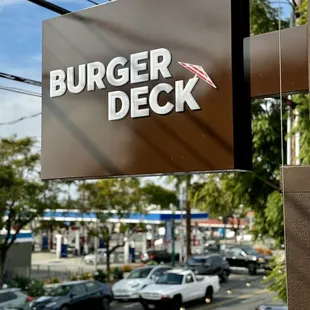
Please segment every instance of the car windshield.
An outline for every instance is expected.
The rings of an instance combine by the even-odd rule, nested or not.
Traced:
[[[193,257],[194,258],[191,258],[188,260],[188,264],[192,265],[193,264],[203,264],[207,261],[206,260],[205,258],[201,258]]]
[[[63,285],[59,286],[51,288],[46,288],[46,295],[49,296],[54,296],[52,297],[60,296],[64,296],[68,295],[71,289],[71,286],[67,285]]]
[[[256,250],[250,247],[243,247],[242,249],[246,254],[251,255],[255,255],[259,254]]]
[[[138,269],[130,273],[130,275],[126,278],[130,279],[147,278],[150,273],[152,270],[152,268],[145,268],[141,269]]]
[[[156,284],[169,285],[181,285],[183,280],[183,275],[171,273],[167,273],[163,275],[159,277],[159,278],[156,282]]]

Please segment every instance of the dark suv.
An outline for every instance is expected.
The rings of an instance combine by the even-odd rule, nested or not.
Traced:
[[[33,302],[31,309],[34,310],[81,310],[85,309],[98,310],[108,310],[113,297],[111,289],[106,285],[96,281],[76,281],[72,282],[62,283],[47,288],[45,296],[40,297]]]
[[[144,263],[146,263],[150,261],[154,261],[158,263],[170,263],[172,258],[171,255],[171,254],[164,250],[149,250],[148,252],[141,255],[141,261]],[[175,254],[175,261],[178,261],[179,259],[179,254]]]
[[[231,267],[236,267],[247,268],[250,275],[255,275],[258,269],[265,269],[265,270],[269,269],[269,258],[263,255],[258,252],[253,248],[249,246],[245,246],[239,245],[241,246],[230,246],[224,249],[223,254]]]
[[[219,254],[214,253],[210,253],[210,254],[198,256],[193,256],[188,259],[186,263],[186,267],[191,270],[197,274],[202,275],[218,275],[223,282],[227,281],[230,274],[231,273],[229,264],[223,256]]]

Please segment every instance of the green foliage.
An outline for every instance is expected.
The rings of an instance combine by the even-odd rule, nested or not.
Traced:
[[[70,281],[76,281],[80,278],[76,275],[78,274],[70,274]]]
[[[154,205],[159,206],[163,209],[168,209],[170,208],[170,204],[176,205],[177,203],[177,197],[175,191],[172,191],[162,187],[153,183],[148,183],[142,188],[142,192],[144,196],[144,198],[150,205]]]
[[[128,224],[122,220],[129,217],[130,213],[144,213],[145,208],[148,204],[141,185],[139,179],[133,178],[124,178],[120,179],[106,179],[95,182],[83,183],[79,186],[79,191],[83,197],[84,193],[87,198],[87,209],[95,212],[98,223],[89,229],[89,235],[95,236],[104,240],[107,252],[106,266],[107,264],[107,276],[110,280],[110,255],[117,249],[126,245],[124,240],[126,233],[129,239],[137,230],[144,230],[144,224]],[[110,243],[113,234],[119,235],[118,236],[117,244],[112,247]],[[117,221],[113,223],[109,223],[108,220],[112,217],[117,217]]]
[[[106,282],[107,278],[107,277],[106,273],[102,270],[99,270],[95,271],[93,276],[94,280],[104,283]]]
[[[279,299],[286,303],[287,299],[287,293],[286,280],[286,276],[285,263],[279,260],[277,257],[273,263],[273,269],[264,281],[264,282],[269,285],[267,286],[269,290],[277,293],[277,299]]]
[[[19,139],[15,137],[10,138],[4,138],[0,139],[0,230],[6,230],[6,235],[0,239],[0,282],[2,281],[3,269],[7,252],[16,239],[19,231],[29,224],[35,218],[43,214],[45,209],[52,209],[57,207],[58,184],[54,182],[41,182],[39,176],[39,154],[34,152],[35,140],[28,138]],[[10,239],[10,233],[13,235]]]
[[[34,297],[38,297],[44,295],[45,290],[44,289],[44,282],[37,279],[33,279],[26,277],[17,276],[12,279],[8,284],[9,287],[18,288],[27,293],[29,296]]]
[[[121,268],[118,267],[114,267],[112,270],[113,277],[116,281],[117,280],[123,279],[123,270],[122,272]]]
[[[49,284],[57,284],[61,282],[59,278],[54,276],[55,277],[50,278],[47,282]]]
[[[250,31],[251,35],[255,35],[269,32],[273,31],[278,30],[279,26],[278,21],[279,14],[278,9],[272,6],[270,1],[266,0],[250,0],[250,24],[251,28]],[[288,20],[282,20],[281,25],[282,23],[282,28],[286,28],[290,25]]]
[[[151,266],[158,265],[158,263],[157,262],[152,260],[153,261],[148,262],[147,265]]]
[[[302,0],[301,6],[296,8],[296,14],[298,17],[297,21],[296,22],[297,25],[303,25],[307,24],[308,16],[308,0],[304,0],[303,2]]]

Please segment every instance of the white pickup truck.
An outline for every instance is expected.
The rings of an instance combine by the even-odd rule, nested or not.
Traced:
[[[180,309],[182,305],[192,301],[200,299],[207,303],[211,303],[213,299],[213,294],[219,291],[220,287],[218,276],[196,276],[191,270],[179,270],[176,269],[168,271],[157,279],[156,283],[146,287],[139,292],[141,304],[145,310],[152,309],[160,309],[166,306],[172,307],[174,309]]]

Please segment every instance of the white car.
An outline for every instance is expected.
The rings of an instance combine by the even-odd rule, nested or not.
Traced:
[[[102,264],[106,262],[106,249],[102,248],[104,249],[98,249],[97,252],[97,256],[94,251],[84,256],[83,260],[85,264],[92,265],[96,264],[95,263],[96,257],[97,259],[97,264]],[[115,260],[114,259],[114,255],[113,253],[110,257],[111,261]]]
[[[157,279],[168,270],[172,268],[170,267],[164,266],[152,266],[140,268],[133,270],[126,279],[123,279],[114,284],[112,288],[114,299],[123,301],[136,300],[140,298],[139,291],[149,285],[155,283],[156,279]]]
[[[32,300],[32,298],[23,293],[20,289],[16,288],[9,288],[5,289],[0,289],[0,310],[17,309],[27,310],[30,309],[30,304]]]
[[[197,276],[190,270],[175,270],[177,269],[168,271],[157,280],[155,284],[148,286],[140,291],[140,301],[144,309],[160,309],[164,306],[169,306],[175,309],[180,309],[182,305],[192,301],[200,299],[207,303],[211,303],[213,300],[213,294],[219,291],[220,287],[220,281],[218,276]]]

